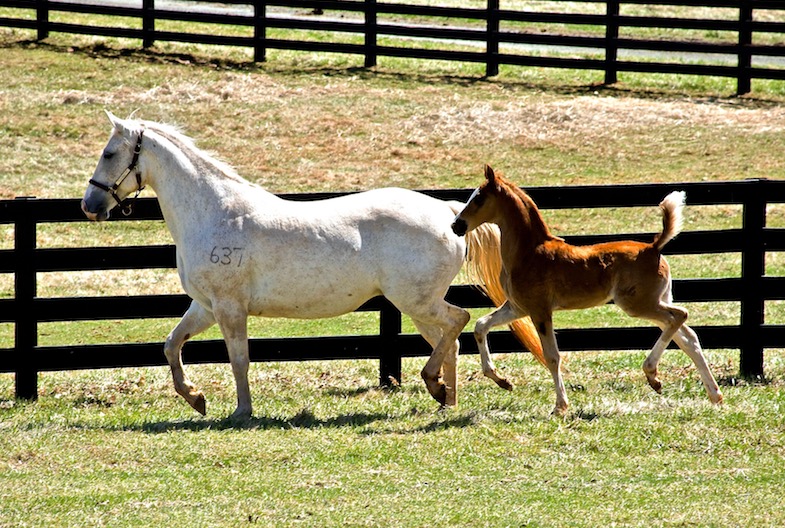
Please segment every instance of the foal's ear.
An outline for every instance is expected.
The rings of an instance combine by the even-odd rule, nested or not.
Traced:
[[[488,182],[492,184],[495,184],[496,176],[494,171],[492,167],[491,166],[486,164],[485,167],[485,177]]]

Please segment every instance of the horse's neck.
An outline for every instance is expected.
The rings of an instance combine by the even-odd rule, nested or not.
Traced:
[[[164,148],[155,149],[159,155],[149,154],[154,157],[149,160],[147,179],[150,186],[157,196],[164,218],[176,244],[181,244],[191,231],[204,229],[205,219],[218,218],[226,215],[230,204],[241,207],[246,194],[241,187],[251,185],[239,179],[223,175],[220,168],[209,166],[211,162],[194,163],[189,156],[172,147],[171,143],[160,142]],[[255,188],[257,192],[264,192],[259,188]]]
[[[502,251],[505,257],[518,260],[526,254],[533,252],[536,247],[549,239],[553,238],[538,209],[530,198],[521,196],[510,190],[510,196],[503,201],[504,206],[499,215],[497,223],[502,234]]]

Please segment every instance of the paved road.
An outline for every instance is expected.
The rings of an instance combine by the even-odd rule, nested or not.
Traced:
[[[730,54],[710,54],[679,52],[664,52],[641,50],[622,50],[618,50],[618,59],[631,61],[643,59],[682,63],[707,63],[717,65],[737,65],[737,56]],[[179,11],[197,11],[206,13],[229,14],[253,16],[252,6],[246,6],[177,0],[156,0],[156,8]],[[580,48],[564,46],[553,46],[530,44],[502,44],[503,49],[534,54],[554,53],[567,54],[574,54],[582,52],[598,54],[604,54],[604,48]],[[317,17],[302,10],[286,8],[268,8],[268,14],[275,17],[298,18],[312,20]],[[754,67],[769,68],[785,68],[785,57],[753,56],[752,63]],[[103,0],[102,4],[107,5],[136,7],[141,8],[143,0]],[[342,22],[350,21],[351,17],[336,18],[332,17],[328,14],[318,16],[319,20]],[[444,42],[484,48],[483,42],[451,41]],[[97,0],[66,0],[70,3],[95,4]],[[402,40],[416,40],[405,37],[397,37]],[[359,13],[356,18],[361,21]]]

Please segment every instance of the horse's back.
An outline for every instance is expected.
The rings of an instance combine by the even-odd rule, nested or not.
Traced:
[[[450,227],[454,212],[446,202],[409,190],[390,188],[358,193],[332,199],[309,202],[267,201],[252,216],[242,220],[242,241],[235,244],[244,247],[243,271],[237,267],[235,277],[211,278],[212,288],[230,286],[233,291],[248,291],[249,312],[261,315],[308,318],[329,316],[352,311],[373,296],[383,294],[395,302],[419,296],[424,299],[446,290],[462,264],[465,249],[463,239],[453,234]],[[204,272],[214,275],[220,267],[214,266]]]

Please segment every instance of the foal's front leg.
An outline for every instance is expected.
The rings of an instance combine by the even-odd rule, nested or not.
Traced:
[[[480,354],[483,374],[493,380],[497,385],[506,390],[513,390],[513,384],[503,377],[499,375],[492,359],[487,341],[487,335],[493,327],[511,323],[522,316],[512,308],[508,300],[500,307],[489,314],[478,319],[474,331],[474,336],[477,343]]]
[[[543,354],[548,368],[551,373],[555,385],[556,395],[556,403],[552,414],[558,416],[563,416],[566,412],[569,404],[560,367],[561,363],[561,359],[556,340],[552,320],[549,315],[548,317],[532,318],[542,343],[543,347]]]

